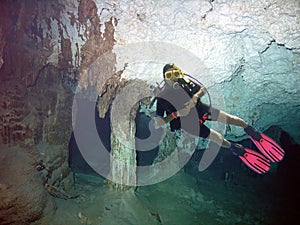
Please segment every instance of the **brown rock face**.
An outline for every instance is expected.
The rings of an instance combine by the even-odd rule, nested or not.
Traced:
[[[75,17],[73,12],[66,12],[70,17],[70,24],[63,24],[61,18],[62,14],[66,9],[63,1],[15,1],[2,1],[0,5],[1,9],[0,32],[0,56],[1,60],[0,75],[0,104],[1,108],[0,133],[0,143],[11,146],[20,144],[24,146],[35,145],[41,140],[54,144],[62,144],[67,145],[71,130],[71,117],[72,95],[69,86],[76,86],[76,80],[80,78],[82,87],[87,87],[92,84],[101,89],[104,80],[114,73],[115,57],[111,52],[114,42],[114,19],[105,23],[106,31],[102,34],[100,30],[100,19],[97,13],[97,5],[91,0],[85,0],[77,4],[71,4],[78,13],[78,18]],[[78,34],[84,41],[81,46],[75,42],[76,54],[72,54],[72,38],[65,34],[68,26],[77,28]],[[57,57],[57,64],[49,64],[48,59],[54,52],[54,48],[59,49]],[[99,67],[103,71],[99,82],[99,76],[94,76],[85,72],[93,67],[96,74]],[[56,47],[51,39],[57,31],[60,38]],[[97,63],[103,54],[107,55],[106,60]],[[56,20],[59,27],[52,27],[51,21]],[[80,33],[80,27],[84,28],[84,33]]]
[[[41,130],[43,118],[48,112],[39,110],[31,106],[37,104],[37,101],[41,100],[40,96],[35,96],[29,89],[37,84],[37,79],[47,66],[47,59],[52,53],[53,49],[50,43],[50,37],[43,37],[43,31],[39,25],[39,21],[44,20],[49,22],[47,16],[52,17],[57,16],[62,9],[61,4],[51,8],[48,2],[22,1],[18,1],[12,2],[8,1],[4,1],[0,3],[3,13],[1,14],[0,31],[0,51],[3,63],[0,69],[0,103],[2,107],[0,115],[3,118],[0,123],[0,129],[1,139],[0,143],[11,146],[21,144],[22,146],[35,144],[40,139],[37,135],[41,136]],[[48,84],[44,84],[43,89],[48,89]],[[47,100],[45,99],[38,104],[44,104]],[[52,96],[58,94],[52,91]],[[59,75],[56,70],[55,74]]]
[[[1,162],[0,167],[1,171],[0,176],[0,224],[13,224],[17,225],[22,224],[30,224],[37,221],[42,222],[41,220],[45,215],[49,216],[53,213],[54,205],[47,192],[43,187],[41,178],[37,172],[32,166],[34,162],[33,156],[21,148],[13,147],[15,148],[1,148]]]
[[[105,32],[101,34],[99,18],[96,5],[92,0],[87,0],[71,2],[62,0],[52,1],[0,1],[0,131],[0,141],[1,155],[4,150],[22,146],[18,151],[23,159],[22,152],[35,149],[32,154],[36,161],[43,160],[44,166],[49,169],[46,173],[49,179],[34,173],[35,169],[33,164],[25,161],[26,176],[21,177],[23,161],[11,162],[5,173],[1,171],[0,189],[1,193],[0,216],[0,224],[27,224],[42,217],[45,208],[48,204],[47,195],[44,188],[45,183],[65,189],[60,186],[69,175],[68,162],[68,144],[72,129],[72,111],[73,91],[79,78],[83,79],[82,86],[88,87],[92,82],[99,82],[99,87],[103,84],[86,72],[97,59],[101,58],[102,54],[108,54],[107,60],[96,65],[105,65],[105,77],[114,73],[115,57],[111,52],[114,42],[114,18],[107,22]],[[13,157],[4,158],[0,156],[0,166],[5,165],[4,160],[12,160]],[[76,37],[69,36],[68,29],[77,31]],[[20,193],[14,191],[19,188],[27,189]],[[31,186],[37,192],[28,194]],[[10,181],[1,178],[11,175]],[[82,43],[73,42],[80,39]],[[11,171],[15,171],[21,171],[15,174]]]

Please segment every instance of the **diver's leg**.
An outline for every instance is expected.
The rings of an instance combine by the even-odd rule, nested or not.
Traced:
[[[218,121],[227,124],[239,126],[243,128],[246,128],[248,125],[244,120],[238,117],[227,113],[223,111],[213,107],[208,106],[210,105],[204,104],[203,103],[198,107],[201,107],[197,109],[201,112],[200,114],[200,118],[203,112],[204,113],[211,112],[211,115],[209,115],[209,119],[213,121]]]
[[[231,147],[231,143],[223,137],[223,135],[218,132],[214,130],[210,129],[210,132],[207,138],[212,141],[219,145],[220,146],[224,147],[225,148],[229,148]]]
[[[246,128],[248,125],[244,120],[238,117],[224,112],[225,111],[220,111],[219,115],[218,116],[217,121],[228,124],[233,125],[239,126],[243,128]]]
[[[231,147],[231,143],[223,137],[223,135],[216,131],[207,127],[206,125],[202,124],[201,123],[199,137],[201,137],[205,139],[209,139],[211,141],[215,143],[219,146],[221,146],[225,148],[229,148]]]

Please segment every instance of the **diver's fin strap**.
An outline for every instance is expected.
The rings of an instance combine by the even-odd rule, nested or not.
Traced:
[[[246,165],[252,170],[259,174],[263,174],[269,171],[270,167],[270,160],[269,160],[259,153],[253,150],[245,148],[241,145],[239,144],[231,143],[230,149],[234,155],[239,157],[243,162]]]
[[[244,163],[246,165],[252,170],[259,174],[263,174],[269,171],[270,167],[270,160],[269,160],[262,155],[257,152],[250,149],[244,148],[245,152],[243,156],[239,156],[239,157]]]
[[[261,134],[257,131],[251,126],[246,126],[248,127],[244,128],[245,133],[249,136],[253,138],[254,140],[258,141],[262,138]]]
[[[230,149],[234,155],[239,156],[243,156],[245,152],[245,150],[243,146],[239,144],[231,143]]]

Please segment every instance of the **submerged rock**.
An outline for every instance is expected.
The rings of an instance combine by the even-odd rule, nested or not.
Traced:
[[[1,148],[0,181],[0,224],[10,224],[14,225],[25,224],[30,224],[36,222],[41,223],[42,221],[46,222],[54,212],[54,203],[48,194],[38,173],[34,167],[34,159],[32,154],[20,148],[15,147],[13,148]]]

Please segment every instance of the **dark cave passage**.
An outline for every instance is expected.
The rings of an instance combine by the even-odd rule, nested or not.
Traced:
[[[89,165],[84,158],[81,153],[76,142],[73,131],[69,141],[68,149],[69,147],[69,165],[72,171],[75,172],[93,174],[97,174]],[[95,105],[95,122],[98,134],[98,135],[106,150],[109,152],[111,151],[111,142],[110,137],[111,133],[110,120],[110,109],[106,114],[104,118],[100,118],[98,114],[97,108]],[[135,119],[136,127],[136,137],[142,140],[146,139],[150,136],[149,123],[151,119],[150,117],[138,111]],[[153,149],[148,151],[136,151],[137,166],[142,166],[151,165],[156,157],[158,153],[158,146]],[[96,103],[88,100],[80,100],[82,104],[86,106],[81,109],[83,110],[92,106]],[[138,150],[140,146],[136,146]],[[84,119],[82,118],[76,118],[79,119]]]

